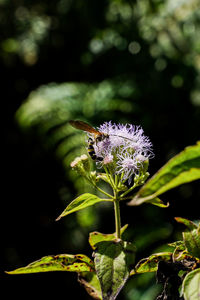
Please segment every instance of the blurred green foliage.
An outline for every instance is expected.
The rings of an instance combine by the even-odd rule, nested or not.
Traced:
[[[27,100],[19,109],[16,114],[17,120],[21,127],[25,130],[35,128],[39,135],[43,136],[43,141],[47,147],[54,147],[55,153],[63,162],[64,166],[69,166],[71,161],[77,156],[87,151],[86,146],[87,136],[81,130],[74,130],[68,122],[70,119],[82,119],[87,121],[97,118],[105,120],[113,115],[123,113],[125,114],[134,111],[134,105],[129,100],[135,93],[134,86],[127,80],[110,80],[106,80],[98,84],[65,83],[60,85],[56,84],[50,84],[42,87],[31,93]]]
[[[18,211],[19,216],[15,216],[19,203],[13,202],[13,212],[10,218],[10,237],[6,251],[6,261],[17,264],[25,258],[28,250],[39,257],[48,254],[44,245],[57,253],[67,250],[72,252],[74,248],[87,252],[87,237],[89,230],[99,230],[113,232],[112,209],[108,206],[96,206],[78,214],[76,219],[70,216],[59,227],[59,234],[48,219],[56,219],[68,202],[75,198],[75,194],[85,191],[89,192],[89,188],[68,166],[75,156],[86,153],[85,137],[83,133],[70,127],[66,122],[71,119],[82,119],[95,126],[109,120],[140,125],[153,142],[155,154],[155,159],[151,161],[150,168],[151,175],[171,157],[182,150],[185,146],[195,144],[199,137],[200,115],[200,4],[198,0],[163,1],[159,0],[109,0],[92,0],[18,1],[0,0],[0,63],[3,75],[2,90],[9,115],[5,117],[6,136],[8,144],[6,172],[8,172],[8,199],[21,198],[23,212]],[[132,209],[122,206],[122,223],[129,223],[128,236],[138,244],[138,259],[151,254],[166,241],[172,241],[178,233],[173,231],[170,224],[175,215],[184,215],[191,219],[199,217],[194,208],[195,202],[200,195],[199,186],[194,182],[166,195],[166,201],[173,200],[170,207],[164,211],[159,208],[144,206]],[[150,300],[154,298],[158,288],[152,285],[152,278],[133,279],[119,299]],[[43,252],[35,252],[39,247],[23,233],[24,224],[18,222],[24,218],[30,227],[40,206],[41,213],[28,236],[35,234],[36,229]],[[15,115],[18,125],[25,133],[22,137],[9,122]],[[27,216],[27,196],[32,206],[32,218]],[[16,238],[16,247],[9,242],[20,231],[22,240]],[[35,255],[29,261],[36,260]],[[25,248],[28,240],[29,249]],[[29,262],[23,261],[22,266]],[[15,186],[10,190],[10,184]],[[52,199],[58,193],[59,197]],[[10,204],[7,208],[10,214]],[[54,229],[54,235],[49,233]],[[24,245],[21,244],[24,235]],[[45,233],[48,238],[44,240]],[[52,278],[52,282],[58,277]]]

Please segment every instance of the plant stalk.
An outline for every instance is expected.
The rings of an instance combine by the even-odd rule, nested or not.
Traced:
[[[115,219],[115,223],[116,237],[117,239],[121,239],[121,224],[120,213],[119,198],[118,200],[117,196],[116,194],[113,200],[114,204]]]

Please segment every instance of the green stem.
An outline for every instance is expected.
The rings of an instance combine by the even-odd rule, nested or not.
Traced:
[[[114,204],[115,221],[115,225],[116,237],[117,239],[121,239],[121,225],[120,212],[119,199],[117,190],[118,186],[118,177],[116,174],[113,179],[112,173],[105,165],[104,167],[105,171],[110,181],[110,183],[112,187],[114,196],[112,197]]]
[[[113,196],[108,193],[100,188],[93,182],[91,180],[89,177],[85,177],[89,182],[91,184],[100,192],[104,194],[110,198],[113,199]]]
[[[106,168],[104,164],[104,168],[109,179],[110,179],[110,183],[114,191],[115,187],[115,183],[112,176],[107,168],[107,166]]]
[[[115,175],[115,187],[118,187],[118,177],[119,176]]]
[[[121,226],[120,211],[119,200],[116,193],[115,194],[114,201],[114,205],[115,219],[115,223],[116,237],[117,239],[121,239]]]
[[[113,199],[113,196],[108,193],[100,188],[96,185],[94,185],[95,188],[102,193],[108,196],[109,198]]]
[[[131,192],[137,185],[137,183],[135,184],[129,189],[122,194],[120,196],[121,199],[125,197],[124,196]]]

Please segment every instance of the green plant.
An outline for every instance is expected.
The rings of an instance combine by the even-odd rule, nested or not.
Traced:
[[[168,252],[152,254],[149,258],[141,260],[134,268],[135,253],[136,249],[133,243],[124,240],[123,234],[128,225],[121,227],[120,212],[120,203],[129,200],[128,205],[136,206],[146,202],[161,207],[168,207],[159,197],[165,192],[180,185],[200,178],[200,143],[188,147],[169,161],[145,184],[146,179],[149,175],[148,171],[149,159],[153,156],[151,144],[148,138],[144,136],[142,128],[131,125],[113,124],[109,122],[100,126],[98,130],[102,133],[101,138],[97,140],[94,135],[90,134],[97,158],[96,165],[105,171],[101,172],[91,169],[89,158],[85,155],[78,157],[71,163],[71,167],[101,193],[105,198],[89,193],[85,193],[79,196],[71,202],[57,219],[58,220],[70,214],[100,202],[112,202],[114,207],[115,221],[115,233],[109,234],[104,234],[97,232],[90,233],[89,242],[93,250],[94,261],[83,254],[64,254],[44,257],[26,266],[6,273],[13,274],[20,274],[55,271],[78,272],[78,280],[92,297],[96,299],[115,299],[125,284],[129,277],[139,273],[157,271],[158,280],[164,282],[164,292],[156,299],[166,299],[163,297],[173,297],[168,299],[179,299],[179,288],[182,284],[182,291],[184,299],[189,300],[191,292],[195,296],[195,300],[199,299],[198,283],[200,274],[199,270],[200,248],[200,226],[183,218],[176,219],[187,226],[188,231],[183,233],[183,241],[176,242],[171,244],[174,250]],[[134,196],[133,191],[137,186],[142,186]],[[106,182],[106,187],[102,189],[100,182]]]

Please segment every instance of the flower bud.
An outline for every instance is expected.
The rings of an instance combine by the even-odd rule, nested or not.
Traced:
[[[71,162],[70,166],[78,173],[83,176],[87,176],[87,172],[88,173],[90,169],[89,158],[84,154],[79,157],[75,158],[75,160]]]
[[[99,180],[98,175],[97,177],[97,172],[95,171],[91,171],[90,174],[90,178],[94,185],[96,185],[96,184]]]
[[[90,162],[88,156],[85,154],[83,154],[83,156],[82,154],[80,158],[83,164],[83,166],[86,172],[89,172],[90,170]]]
[[[147,172],[149,165],[149,159],[142,155],[143,154],[138,154],[136,157],[136,159],[138,163],[138,169],[139,169],[142,174],[143,172],[143,174]]]

